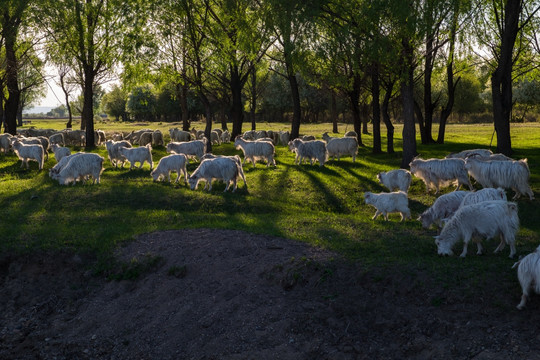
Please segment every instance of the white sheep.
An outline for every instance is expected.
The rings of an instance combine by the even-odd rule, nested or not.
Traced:
[[[446,158],[458,158],[465,159],[472,156],[477,156],[482,158],[484,157],[488,157],[493,154],[491,150],[485,149],[472,149],[470,150],[465,150],[460,152],[454,153],[452,153],[446,156]]]
[[[162,146],[164,145],[164,141],[162,132],[159,130],[155,130],[152,134],[152,145],[155,146]]]
[[[535,251],[529,254],[517,262],[512,267],[512,269],[517,267],[517,274],[522,290],[522,295],[520,303],[517,305],[517,309],[522,310],[524,307],[529,297],[529,293],[531,290],[535,293],[540,294],[540,245]]]
[[[244,159],[243,164],[247,160],[251,161],[254,168],[257,160],[265,160],[267,164],[267,167],[272,164],[275,168],[276,164],[274,158],[275,149],[273,144],[271,142],[261,141],[252,141],[244,140],[242,137],[238,136],[235,140],[234,144],[236,149],[241,149],[244,155]]]
[[[358,136],[358,134],[354,131],[349,131],[345,133],[344,137],[353,137],[357,138]]]
[[[72,154],[64,157],[59,160],[49,171],[49,176],[54,179],[55,179],[62,169],[62,168],[66,166],[69,161],[73,158],[82,154],[86,154],[83,152],[77,152],[79,153]]]
[[[177,173],[177,177],[175,183],[179,182],[179,178],[183,172],[185,183],[187,184],[188,182],[186,166],[188,162],[187,157],[183,154],[172,154],[161,158],[157,166],[151,173],[154,181],[158,181],[166,176],[169,183],[171,180],[170,175],[173,171]]]
[[[13,150],[21,161],[21,169],[25,164],[27,170],[29,167],[28,161],[31,160],[38,162],[39,166],[39,170],[43,170],[44,156],[44,150],[41,144],[29,144],[27,145],[15,138],[12,143]]]
[[[78,153],[70,156],[67,162],[58,173],[54,172],[50,174],[53,179],[58,180],[60,185],[75,184],[77,181],[92,177],[94,183],[100,184],[100,176],[103,171],[103,166],[104,158],[95,153]]]
[[[232,182],[234,186],[232,192],[236,191],[237,187],[237,178],[239,175],[239,169],[236,161],[227,157],[219,157],[212,159],[204,159],[189,178],[188,181],[192,190],[196,190],[199,182],[202,181],[206,181],[204,189],[208,189],[209,192],[212,188],[212,179],[223,180],[226,184],[225,192],[228,190]]]
[[[51,147],[54,144],[59,144],[57,145],[65,146],[64,135],[62,132],[57,132],[59,133],[52,134],[49,138],[49,142]]]
[[[403,169],[397,169],[386,172],[382,172],[377,175],[377,179],[379,183],[383,185],[391,191],[398,190],[403,191],[407,193],[409,188],[412,181],[412,177],[411,173],[407,170]]]
[[[12,135],[8,133],[5,133],[0,135],[0,152],[3,152],[5,155],[11,148],[11,144],[13,136]]]
[[[119,147],[118,152],[130,162],[130,170],[132,170],[137,162],[140,162],[139,169],[141,169],[144,163],[144,162],[148,162],[150,166],[150,170],[154,169],[153,168],[152,154],[151,152],[152,148],[150,144],[145,145],[147,146],[142,146],[135,148]]]
[[[425,184],[428,193],[432,188],[435,188],[435,194],[438,194],[440,186],[447,186],[456,181],[458,185],[455,190],[459,190],[462,185],[467,185],[471,191],[473,188],[470,182],[467,171],[465,168],[465,160],[457,158],[441,159],[432,159],[424,160],[420,158],[414,158],[412,162],[409,164],[411,173],[422,180]]]
[[[478,248],[477,254],[482,254],[482,246],[480,242],[481,237],[488,240],[498,235],[500,236],[501,242],[494,252],[496,253],[503,250],[505,243],[510,245],[510,259],[516,254],[515,244],[516,240],[516,235],[519,229],[518,207],[516,203],[499,200],[494,201],[487,201],[475,204],[467,205],[459,208],[446,224],[443,228],[439,236],[435,236],[435,242],[438,248],[438,255],[453,255],[452,248],[459,239],[463,239],[464,245],[460,257],[465,257],[467,253],[467,246],[473,236]]]
[[[515,160],[503,154],[499,153],[496,154],[492,154],[488,156],[482,156],[477,154],[473,154],[467,157],[467,159],[469,158],[473,158],[484,161],[490,161],[494,160],[499,161],[513,161]]]
[[[239,174],[242,178],[245,186],[247,189],[247,184],[244,172],[243,171],[242,162],[239,156],[237,155],[232,156],[218,155],[213,154],[209,153],[206,153],[201,159],[201,161],[207,159],[212,159],[220,157],[224,157],[229,158],[237,162]]]
[[[306,142],[307,141],[312,141],[316,140],[315,136],[313,135],[304,135],[300,137],[302,138],[301,139]]]
[[[124,163],[126,159],[123,155],[120,154],[119,149],[120,147],[124,147],[128,148],[132,147],[131,143],[127,140],[123,140],[117,141],[109,140],[105,142],[105,145],[108,153],[108,157],[112,165],[113,165],[117,168],[119,162],[124,168]]]
[[[356,138],[352,137],[344,137],[342,138],[338,138],[330,139],[327,144],[326,147],[329,157],[332,158],[337,157],[338,161],[340,160],[340,156],[345,155],[350,155],[354,163],[358,152],[358,142]]]
[[[86,132],[82,130],[77,130],[64,129],[62,132],[64,139],[66,145],[79,146],[83,146],[85,145],[86,137]]]
[[[229,132],[226,130],[222,132],[221,139],[222,143],[230,143],[231,136]]]
[[[290,140],[290,135],[289,131],[279,131],[279,144],[286,146],[287,146]]]
[[[141,146],[145,146],[149,144],[152,144],[153,132],[154,131],[145,131],[138,136],[138,140],[137,143]]]
[[[169,131],[171,142],[182,142],[191,141],[191,136],[192,136],[190,132],[181,130],[177,128],[170,128]]]
[[[386,221],[388,219],[388,213],[399,212],[401,215],[401,221],[412,218],[408,205],[408,201],[407,194],[402,191],[387,193],[384,192],[377,194],[370,192],[364,192],[364,199],[366,204],[374,206],[376,208],[376,212],[372,219],[375,220],[381,213]]]
[[[534,200],[534,194],[528,183],[530,174],[526,159],[515,161],[483,161],[472,158],[466,160],[465,168],[474,179],[484,187],[491,187],[512,188],[515,192],[514,200],[525,194],[529,196],[530,200]]]
[[[42,146],[44,151],[45,161],[49,160],[48,159],[49,139],[46,137],[42,136],[38,136],[36,137],[23,137],[19,138],[20,142],[26,145],[32,145],[32,144],[36,145],[40,145]]]
[[[469,205],[486,201],[501,200],[507,201],[507,197],[504,189],[500,188],[485,188],[480,190],[472,192],[468,192],[461,202],[460,207],[463,206]]]
[[[185,142],[171,142],[167,144],[167,153],[177,153],[177,154],[181,153],[192,157],[196,156],[200,160],[206,151],[206,139],[202,140],[196,140]]]
[[[62,147],[55,143],[50,146],[55,156],[56,161],[59,162],[63,157],[71,155],[71,153],[70,149],[66,147]]]
[[[423,228],[428,229],[432,224],[436,224],[438,228],[443,228],[442,223],[444,219],[451,218],[460,206],[463,198],[471,192],[465,191],[455,191],[450,193],[442,195],[435,200],[431,207],[430,207],[419,216],[418,219],[422,224]]]
[[[312,166],[315,160],[319,161],[319,166],[323,167],[328,158],[328,152],[326,148],[326,143],[320,140],[308,141],[304,141],[299,138],[289,141],[289,150],[296,152],[295,164],[301,164],[304,159],[309,160]]]

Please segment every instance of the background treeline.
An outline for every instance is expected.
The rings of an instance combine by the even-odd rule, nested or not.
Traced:
[[[40,0],[0,0],[0,87],[0,107],[5,131],[15,134],[22,109],[43,95],[48,69],[55,69],[70,127],[73,113],[81,113],[81,127],[87,130],[88,145],[93,144],[95,114],[104,112],[119,120],[167,121],[180,120],[184,129],[189,129],[191,120],[205,119],[208,136],[215,120],[230,129],[233,137],[245,130],[244,122],[254,129],[259,121],[291,121],[291,138],[299,136],[301,122],[350,120],[361,144],[369,120],[373,127],[373,153],[382,152],[381,127],[385,126],[388,140],[386,151],[393,152],[393,121],[403,122],[403,167],[416,155],[416,132],[420,132],[422,144],[444,143],[446,123],[450,118],[462,121],[490,120],[495,124],[497,151],[511,155],[510,122],[534,120],[538,105],[539,1],[435,0],[320,0],[304,1],[274,0]],[[113,80],[117,84],[104,93],[104,85]]]

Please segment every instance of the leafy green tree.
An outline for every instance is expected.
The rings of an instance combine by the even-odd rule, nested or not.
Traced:
[[[129,94],[127,102],[127,110],[135,121],[155,121],[156,103],[156,99],[149,85],[144,86],[139,86],[133,89],[133,91]]]
[[[117,122],[121,118],[126,121],[126,111],[127,95],[122,90],[119,86],[115,85],[109,92],[104,95],[102,99],[101,106],[104,112],[113,117],[114,117]]]

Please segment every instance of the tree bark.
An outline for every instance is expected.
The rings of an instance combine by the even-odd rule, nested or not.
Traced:
[[[422,144],[434,143],[432,135],[432,131],[433,117],[435,106],[432,101],[432,75],[434,58],[436,54],[433,48],[433,34],[426,34],[426,51],[424,71],[424,104],[423,127],[420,129],[421,133],[421,138]],[[419,122],[420,124],[420,117]]]
[[[380,101],[379,97],[380,97],[379,70],[379,64],[375,62],[372,66],[371,77],[372,106],[373,114],[373,148],[372,152],[375,154],[378,154],[382,152],[381,143],[380,120],[381,120]]]
[[[290,85],[293,103],[293,116],[291,124],[291,130],[290,139],[293,140],[299,136],[299,131],[301,123],[301,111],[300,98],[298,84],[297,79],[295,74],[291,74],[287,77]]]
[[[231,65],[230,70],[231,77],[230,80],[230,84],[232,96],[232,107],[231,111],[233,126],[231,137],[233,139],[238,135],[242,135],[243,114],[242,89],[242,85],[239,72],[236,67]]]
[[[402,59],[404,66],[404,70],[402,74],[401,85],[401,93],[403,108],[403,112],[404,122],[402,134],[403,140],[403,153],[402,157],[401,168],[408,168],[410,163],[417,154],[416,145],[416,140],[414,112],[414,90],[413,86],[414,82],[414,72],[413,57],[414,51],[407,38],[402,38]]]
[[[256,104],[257,97],[256,80],[256,72],[255,67],[253,67],[251,73],[251,105],[250,110],[251,130],[256,130],[256,122],[255,118]]]
[[[359,103],[359,99],[361,87],[361,78],[358,74],[354,76],[353,81],[352,89],[346,93],[348,93],[352,114],[354,130],[357,134],[357,138],[359,146],[363,146],[362,141],[361,133],[362,128],[361,113]]]
[[[388,111],[389,107],[389,102],[392,95],[392,91],[394,83],[392,82],[386,87],[386,91],[382,106],[382,117],[386,127],[387,131],[387,153],[391,154],[394,153],[393,136],[394,138],[394,127],[391,121],[390,116]]]
[[[206,153],[211,153],[212,149],[211,137],[212,125],[212,114],[210,102],[207,96],[202,92],[201,91],[200,96],[201,100],[205,109],[206,124],[205,129],[205,136],[207,140],[206,149]]]
[[[17,29],[11,27],[13,19],[4,20],[4,26],[3,31],[6,67],[6,72],[5,73],[8,96],[5,102],[5,116],[6,132],[16,136],[17,120],[17,116],[20,99],[20,92],[18,82],[18,65],[15,47]],[[5,19],[10,16],[7,8],[3,14]]]
[[[337,106],[336,95],[334,90],[330,90],[331,94],[330,105],[330,113],[331,119],[333,126],[333,133],[338,133],[338,117]]]
[[[81,118],[81,127],[85,124],[86,136],[86,148],[95,148],[94,123],[93,118],[94,114],[93,109],[93,94],[94,72],[92,68],[86,68],[84,72],[85,79],[84,77],[83,102],[83,106]]]

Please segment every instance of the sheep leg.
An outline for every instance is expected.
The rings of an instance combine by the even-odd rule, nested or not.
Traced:
[[[468,243],[470,239],[464,239],[464,244],[462,253],[460,255],[461,258],[465,258],[466,257],[467,251]]]
[[[523,287],[523,293],[521,298],[521,302],[518,304],[517,308],[518,310],[522,310],[524,308],[528,298],[528,292],[525,287],[524,289]],[[528,287],[527,288],[528,290]]]
[[[378,209],[375,214],[372,218],[372,220],[376,220],[376,219],[381,213]]]
[[[496,249],[495,249],[494,253],[497,253],[503,250],[505,246],[506,240],[505,242],[505,238],[503,234],[500,234],[500,243]]]
[[[224,192],[227,192],[228,188],[229,190],[230,184],[230,180],[226,180],[228,181],[224,181],[226,182],[226,186]]]
[[[481,242],[477,242],[476,245],[477,243],[477,255],[482,255],[483,252],[483,248]]]
[[[388,215],[388,213],[384,211],[382,213],[386,222],[387,221],[389,220]]]

